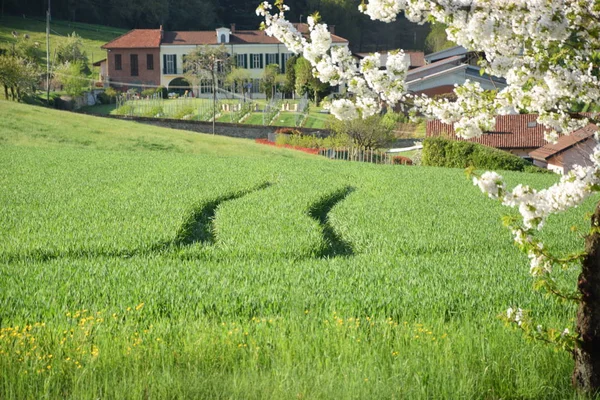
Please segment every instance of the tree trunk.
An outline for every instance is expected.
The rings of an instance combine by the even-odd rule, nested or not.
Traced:
[[[592,229],[585,242],[585,250],[587,254],[582,263],[582,270],[578,280],[578,288],[582,297],[577,314],[577,330],[580,340],[573,353],[575,364],[572,380],[573,384],[578,390],[592,395],[600,392],[600,203],[599,203],[591,220]]]

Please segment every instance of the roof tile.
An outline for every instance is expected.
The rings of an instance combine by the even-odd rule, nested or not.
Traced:
[[[427,122],[426,137],[446,136],[456,140],[469,141],[501,149],[534,148],[538,148],[543,146],[548,143],[544,139],[544,133],[550,129],[536,123],[537,114],[522,114],[520,115],[505,115],[496,117],[496,123],[494,131],[485,133],[481,136],[477,138],[465,139],[457,137],[455,133],[452,125],[444,124],[437,120]]]
[[[103,49],[112,49],[135,48],[160,48],[160,29],[135,29],[124,34],[102,46]]]
[[[560,153],[593,136],[598,129],[597,125],[589,124],[587,126],[568,135],[561,136],[555,144],[549,143],[529,153],[530,156],[535,159],[544,161]]]

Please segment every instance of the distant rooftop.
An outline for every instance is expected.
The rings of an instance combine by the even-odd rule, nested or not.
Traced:
[[[161,29],[135,29],[125,34],[102,46],[102,48],[109,49],[142,48],[158,48],[161,44],[168,45],[217,45],[218,43],[216,30],[210,31],[164,31],[161,38]],[[275,38],[266,35],[264,31],[258,30],[231,30],[229,44],[280,44],[281,42]],[[343,44],[349,43],[347,40],[332,33],[332,43]],[[294,24],[302,34],[308,32],[308,24]]]

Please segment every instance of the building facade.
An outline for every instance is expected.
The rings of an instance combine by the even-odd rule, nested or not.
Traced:
[[[270,64],[277,64],[281,73],[285,73],[286,63],[293,54],[281,42],[259,30],[245,30],[237,31],[233,24],[230,28],[219,28],[214,31],[163,31],[162,27],[155,30],[134,30],[102,46],[108,51],[108,84],[118,87],[141,86],[164,86],[170,91],[186,89],[186,85],[198,96],[210,96],[213,85],[209,82],[201,83],[199,87],[191,88],[184,77],[184,59],[187,54],[202,46],[224,46],[233,59],[233,65],[247,70],[250,81],[246,89],[256,97],[265,96],[260,93],[260,81],[266,66]],[[348,46],[348,41],[332,33],[333,46]],[[297,24],[296,26],[301,32],[308,33],[307,24]]]

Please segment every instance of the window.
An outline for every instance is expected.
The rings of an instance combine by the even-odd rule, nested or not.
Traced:
[[[122,70],[122,58],[120,54],[115,54],[114,60],[115,70]]]
[[[213,91],[213,86],[211,81],[209,80],[202,80],[200,86],[200,93],[212,93]]]
[[[260,93],[260,79],[252,79],[252,86],[250,92],[254,94]]]
[[[266,65],[275,64],[279,65],[279,54],[275,53],[271,53],[273,54],[266,54]]]
[[[151,54],[147,54],[147,60],[146,62],[147,66],[147,70],[154,70],[154,64],[153,55]]]
[[[537,122],[535,121],[531,121],[527,123],[527,127],[529,128],[533,128],[537,126]]]
[[[263,67],[263,59],[262,54],[250,54],[250,68],[253,69],[262,69]]]
[[[138,76],[138,55],[136,54],[131,54],[130,57],[130,62],[131,76]]]
[[[294,55],[291,53],[285,53],[281,54],[281,63],[280,65],[281,73],[285,73],[286,69],[286,64],[288,59],[289,59]]]
[[[164,63],[164,74],[176,74],[176,55],[174,54],[169,54],[171,55],[166,54],[163,61]]]
[[[248,60],[247,54],[237,54],[236,57],[236,66],[240,68],[248,68],[248,64],[247,60]]]
[[[220,42],[218,43],[227,43],[226,36],[225,34],[221,34],[220,38]]]

